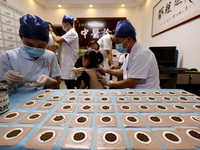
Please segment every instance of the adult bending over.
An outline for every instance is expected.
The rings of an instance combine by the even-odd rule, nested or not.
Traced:
[[[49,40],[47,49],[52,51],[53,52],[57,55],[57,49],[59,48],[59,44],[55,42],[54,38],[53,38],[51,33],[52,33],[54,29],[53,25],[49,22],[48,21],[49,25],[49,30],[50,28],[49,36]]]
[[[108,64],[112,70],[113,68],[114,70],[115,66],[113,62],[112,51],[112,45],[114,38],[114,32],[110,33],[112,34],[107,34],[103,36],[97,41],[99,45],[99,50],[102,54],[104,58],[104,60],[102,64],[105,66],[107,66],[106,61],[107,60],[108,60]]]

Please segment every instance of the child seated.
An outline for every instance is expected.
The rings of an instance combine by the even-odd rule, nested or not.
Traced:
[[[82,74],[82,75],[77,78],[76,87],[80,89],[86,89],[84,88],[95,89],[105,89],[105,88],[98,80],[97,74],[101,75],[99,71],[96,71],[97,66],[101,63],[102,63],[103,59],[103,55],[99,52],[93,51],[87,51],[89,52],[85,52],[83,55],[82,63],[83,65],[86,69]]]

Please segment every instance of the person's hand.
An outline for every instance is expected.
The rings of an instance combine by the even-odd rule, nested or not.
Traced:
[[[106,68],[105,68],[101,65],[99,65],[97,69],[96,67],[96,70],[101,72],[102,73],[106,73]]]
[[[46,75],[42,74],[43,75],[40,75],[36,82],[39,83],[39,86],[44,86],[42,85],[47,86],[51,84],[52,84],[53,80],[53,79]]]
[[[77,74],[81,74],[87,69],[83,67],[79,67],[81,68],[76,68],[76,69],[75,73]]]
[[[114,64],[113,63],[110,67],[110,69],[115,69],[116,68]]]
[[[13,84],[23,82],[25,81],[22,75],[18,72],[16,72],[12,70],[8,70],[4,75],[4,79],[9,83],[7,84]]]
[[[47,86],[51,84],[52,84],[53,80],[53,79],[46,75],[42,74],[43,75],[40,75],[36,82],[31,83],[27,83],[24,85],[32,87],[34,86],[35,87]]]
[[[113,81],[112,80],[108,80],[105,76],[99,75],[97,76],[99,81],[105,86],[107,86],[111,87]]]
[[[46,75],[42,74],[43,75],[40,75],[36,82],[28,83],[24,84],[27,86],[32,87],[36,87],[47,86],[51,84],[52,84],[53,80],[53,79]]]

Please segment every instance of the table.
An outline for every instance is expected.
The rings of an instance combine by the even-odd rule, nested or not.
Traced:
[[[192,71],[186,68],[161,68],[163,69],[159,69],[160,75],[159,74],[160,81],[160,85],[163,90],[163,88],[170,89],[183,89],[196,94],[199,95],[200,95],[200,72],[198,71]]]
[[[81,149],[108,149],[112,148],[119,149],[137,149],[141,148],[158,149],[200,149],[200,103],[200,97],[179,89],[172,89],[149,90],[145,89],[135,90],[128,89],[120,90],[68,90],[50,90],[28,91],[9,91],[10,110],[0,116],[0,149],[29,149],[33,148],[44,149],[70,149],[74,148]]]

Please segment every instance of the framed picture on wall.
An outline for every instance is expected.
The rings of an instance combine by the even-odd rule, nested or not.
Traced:
[[[75,22],[75,28],[79,36],[79,47],[81,48],[85,48],[87,45],[89,41],[94,40],[99,41],[97,40],[103,36],[103,35],[112,33],[115,29],[118,21],[121,20],[126,20],[126,17],[115,17],[111,18],[77,18],[77,20]]]
[[[173,28],[178,26],[191,20],[196,18],[200,17],[200,0],[160,0],[153,8],[152,27],[152,37],[153,37],[162,33]]]

